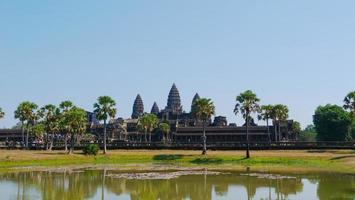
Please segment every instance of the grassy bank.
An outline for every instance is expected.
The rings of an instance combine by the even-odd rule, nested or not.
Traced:
[[[85,156],[79,152],[69,155],[61,151],[34,151],[12,150],[0,150],[0,170],[3,171],[25,169],[32,169],[35,167],[43,167],[48,168],[52,167],[65,166],[71,167],[90,166],[94,165],[99,167],[104,166],[114,166],[120,169],[132,169],[137,170],[154,168],[154,166],[159,165],[167,166],[167,164],[173,164],[170,166],[189,167],[196,167],[225,170],[242,170],[248,168],[255,171],[286,172],[309,172],[318,171],[350,173],[355,173],[355,151],[346,150],[304,151],[251,151],[252,158],[248,159],[244,159],[245,151],[209,151],[207,156],[201,156],[199,151],[171,150],[120,150],[110,151],[105,155],[101,154],[97,156]]]

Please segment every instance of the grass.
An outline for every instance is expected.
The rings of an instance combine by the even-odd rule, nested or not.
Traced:
[[[355,173],[355,151],[348,150],[306,151],[252,151],[250,160],[244,158],[245,151],[209,151],[207,156],[202,156],[200,151],[174,150],[119,150],[109,151],[107,155],[101,154],[94,156],[85,156],[79,152],[69,155],[62,151],[35,151],[13,150],[0,150],[0,170],[5,171],[13,170],[30,169],[37,167],[43,167],[47,168],[63,166],[92,166],[113,165],[119,168],[145,169],[150,166],[159,165],[164,165],[186,167],[198,167],[223,170],[242,170],[247,168],[255,171],[286,172],[328,172]]]

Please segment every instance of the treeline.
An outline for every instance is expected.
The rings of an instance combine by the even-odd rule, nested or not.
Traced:
[[[327,104],[323,106],[318,106],[313,116],[313,125],[307,126],[304,130],[300,131],[299,136],[299,140],[304,141],[350,141],[355,139],[355,91],[350,91],[346,96],[343,101],[345,103],[341,106],[331,104]]]

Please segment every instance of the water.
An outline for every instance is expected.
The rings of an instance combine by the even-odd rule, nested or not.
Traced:
[[[278,175],[272,175],[245,173],[209,174],[205,172],[198,174],[183,175],[166,179],[170,173],[165,173],[158,179],[131,179],[134,174],[126,174],[126,177],[117,177],[122,174],[116,171],[102,170],[85,170],[81,171],[61,172],[29,172],[7,173],[0,174],[0,199],[7,200],[36,200],[40,199],[61,200],[79,200],[83,199],[94,200],[108,199],[123,200],[153,200],[157,199],[164,200],[178,200],[182,199],[199,200],[211,200],[219,199],[223,200],[248,199],[293,199],[308,200],[319,199],[323,200],[334,199],[355,199],[355,176],[351,175],[328,174],[306,175],[290,175],[286,174]],[[154,178],[157,174],[150,174],[150,178]]]

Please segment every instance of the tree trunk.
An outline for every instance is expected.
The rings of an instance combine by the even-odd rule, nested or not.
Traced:
[[[54,134],[52,134],[50,140],[51,138],[49,149],[49,151],[52,151],[54,140]]]
[[[69,151],[68,150],[68,143],[67,145],[68,138],[68,133],[65,133],[64,140],[65,152]]]
[[[24,146],[25,142],[24,130],[24,126],[23,123],[25,122],[21,122],[21,126],[22,140],[22,148]]]
[[[246,117],[246,133],[247,147],[246,154],[246,158],[250,158],[250,154],[249,150],[250,151],[249,136],[249,114],[247,114]]]
[[[106,120],[104,120],[104,130],[103,143],[104,147],[103,148],[103,153],[106,154],[107,153],[106,144],[106,128],[107,124],[106,126]]]
[[[267,117],[266,121],[267,125],[267,130],[268,136],[269,144],[271,144],[271,139],[269,127],[269,120]]]
[[[50,134],[46,133],[46,150],[49,150],[49,135]]]
[[[206,139],[206,135],[205,130],[206,122],[204,119],[203,124],[203,148],[202,155],[206,155],[207,154]]]
[[[73,133],[72,135],[71,133],[71,144],[69,152],[69,154],[75,153],[74,152],[75,138]]]
[[[26,141],[25,145],[28,150],[29,145],[28,147],[29,133],[29,127],[27,124],[26,133]]]
[[[149,143],[151,143],[151,136],[152,136],[150,131],[149,134]]]

